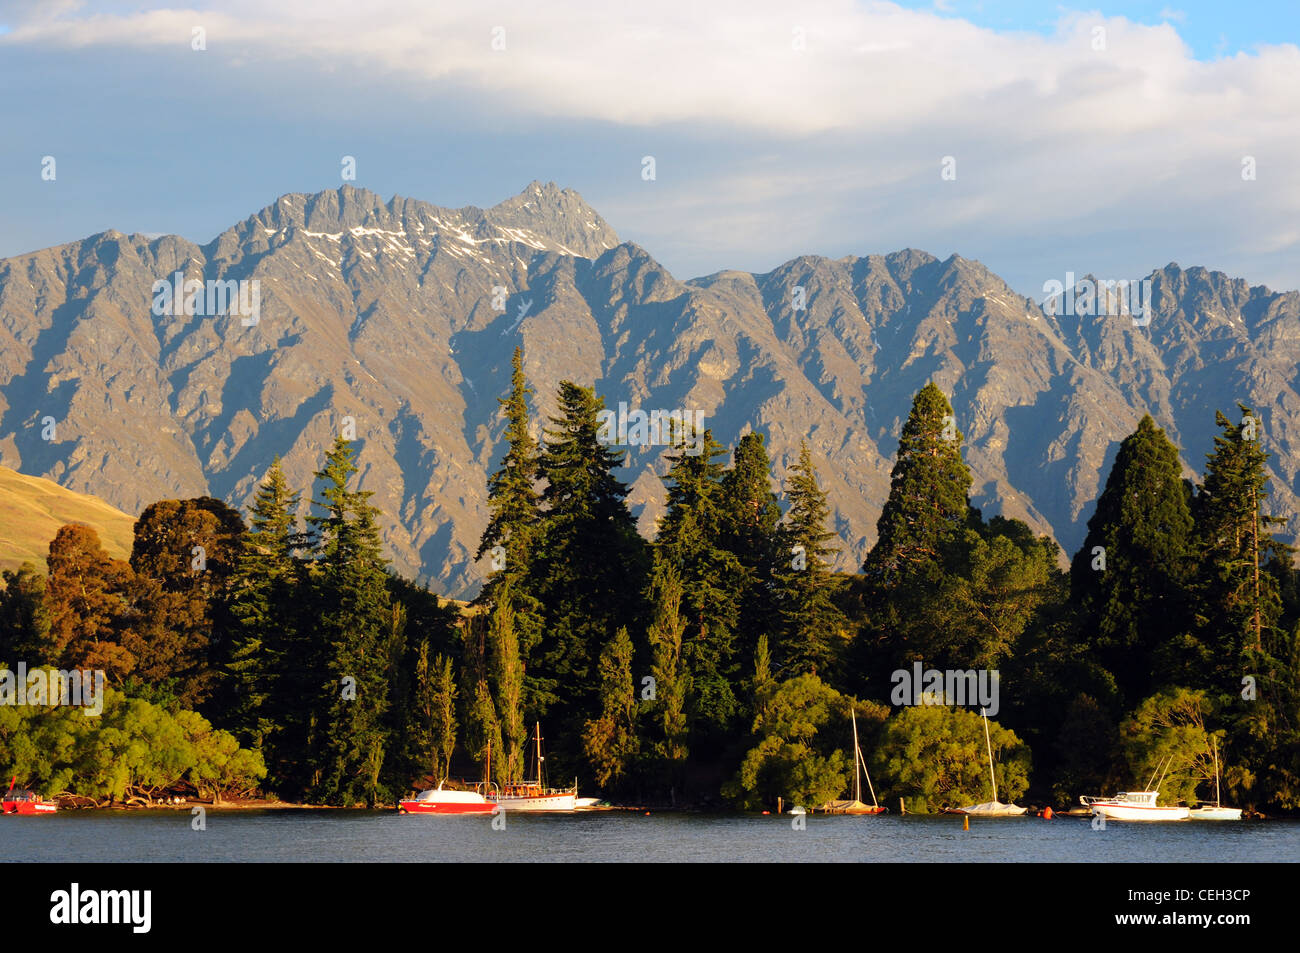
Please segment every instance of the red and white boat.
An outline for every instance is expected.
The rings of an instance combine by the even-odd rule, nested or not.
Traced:
[[[11,780],[11,784],[0,803],[0,813],[6,814],[27,815],[49,814],[56,813],[58,809],[56,802],[43,800],[30,790],[20,789],[15,789],[16,776]]]
[[[441,782],[437,788],[424,790],[413,798],[404,799],[398,802],[398,814],[494,814],[498,807],[479,793],[474,791],[444,789]]]
[[[546,788],[543,781],[540,727],[539,722],[535,728],[537,768],[537,780],[532,782],[507,783],[498,791],[491,785],[485,796],[505,811],[518,812],[576,811],[578,799],[576,779],[572,788],[564,789]]]

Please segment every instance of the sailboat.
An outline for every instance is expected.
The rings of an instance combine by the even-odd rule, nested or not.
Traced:
[[[991,801],[952,810],[951,813],[975,816],[1005,817],[1010,816],[1024,816],[1029,809],[1011,804],[1004,804],[998,801],[996,783],[987,716],[983,707],[980,712],[983,717],[986,737],[986,745],[988,753],[993,797]]]
[[[885,813],[887,809],[877,803],[864,758],[859,745],[855,713],[852,708],[850,711],[853,729],[855,763],[854,796],[853,800],[839,800],[831,801],[822,808],[823,812],[859,815],[876,815]],[[873,804],[869,806],[861,802],[861,778],[865,775]]]
[[[537,780],[505,784],[500,791],[491,790],[486,793],[487,800],[497,805],[501,810],[538,812],[545,811],[574,811],[577,806],[577,779],[570,789],[552,789],[544,786],[543,776],[540,722],[535,725]]]
[[[1242,816],[1242,808],[1225,807],[1221,805],[1219,764],[1217,758],[1217,740],[1212,739],[1213,743],[1215,774],[1216,798],[1213,806],[1202,805],[1189,811],[1190,819],[1211,820],[1240,820]]]

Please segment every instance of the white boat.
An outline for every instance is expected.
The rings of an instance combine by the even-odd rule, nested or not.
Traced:
[[[1172,759],[1172,755],[1153,772],[1147,786],[1160,772],[1160,781],[1156,782],[1153,790],[1134,792],[1122,792],[1112,797],[1080,796],[1080,803],[1089,809],[1093,815],[1115,820],[1140,821],[1160,821],[1185,820],[1190,817],[1190,810],[1184,806],[1162,806],[1157,803],[1160,783],[1163,779],[1165,766]]]
[[[987,717],[985,710],[981,707],[981,713],[983,717],[986,736],[986,745],[988,753],[992,791],[993,796],[991,801],[950,810],[950,813],[962,814],[971,816],[1002,817],[1023,816],[1027,814],[1028,808],[1000,802],[997,798],[996,782]]]
[[[576,810],[578,801],[576,778],[572,787],[567,789],[548,788],[544,785],[542,768],[544,760],[541,751],[540,723],[535,729],[537,768],[537,780],[504,784],[499,791],[494,789],[484,793],[487,799],[500,807],[505,812],[550,812],[557,811],[570,812]]]
[[[1190,810],[1190,819],[1219,821],[1226,820],[1240,820],[1242,816],[1242,808],[1225,807],[1221,805],[1220,780],[1219,765],[1217,759],[1217,740],[1213,746],[1214,757],[1216,792],[1216,799],[1214,805],[1202,805]]]
[[[1099,797],[1081,796],[1080,803],[1089,808],[1092,814],[1114,820],[1143,821],[1164,821],[1189,819],[1190,813],[1189,808],[1182,806],[1162,806],[1157,804],[1158,791],[1145,791],[1141,792],[1122,792],[1112,797]]]

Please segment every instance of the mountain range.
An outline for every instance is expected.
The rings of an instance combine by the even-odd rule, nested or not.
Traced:
[[[1276,292],[1206,268],[1169,265],[1151,273],[1149,323],[1122,315],[1081,316],[1025,298],[979,262],[913,250],[838,259],[804,255],[763,274],[729,271],[682,281],[614,229],[574,191],[536,182],[492,209],[452,209],[353,188],[285,196],[201,246],[179,237],[106,233],[0,261],[0,463],[135,514],[155,499],[212,495],[244,507],[277,454],[292,484],[307,490],[335,433],[356,433],[361,485],[385,513],[384,538],[394,568],[449,596],[471,595],[488,569],[471,558],[486,520],[486,480],[504,452],[498,398],[508,390],[512,350],[523,345],[539,436],[561,379],[595,387],[610,408],[695,409],[725,447],[752,428],[765,433],[780,481],[808,439],[841,541],[838,568],[855,570],[872,541],[900,431],[914,393],[932,379],[950,395],[974,480],[971,501],[985,511],[1022,519],[1074,551],[1119,443],[1148,411],[1180,448],[1188,477],[1200,473],[1216,432],[1215,409],[1236,417],[1238,400],[1258,411],[1271,464],[1273,512],[1291,520],[1280,535],[1294,542],[1300,508],[1300,292]],[[628,457],[629,501],[648,535],[662,509],[663,447],[636,447]],[[238,310],[234,294],[223,308],[159,307],[159,287],[256,281],[256,314]]]

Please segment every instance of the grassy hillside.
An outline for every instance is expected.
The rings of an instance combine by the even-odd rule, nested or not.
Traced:
[[[49,544],[60,526],[69,523],[82,523],[95,528],[108,554],[118,558],[126,558],[130,555],[135,518],[94,497],[67,490],[48,480],[25,475],[0,465],[0,570],[15,568],[25,561],[31,561],[44,570]]]

